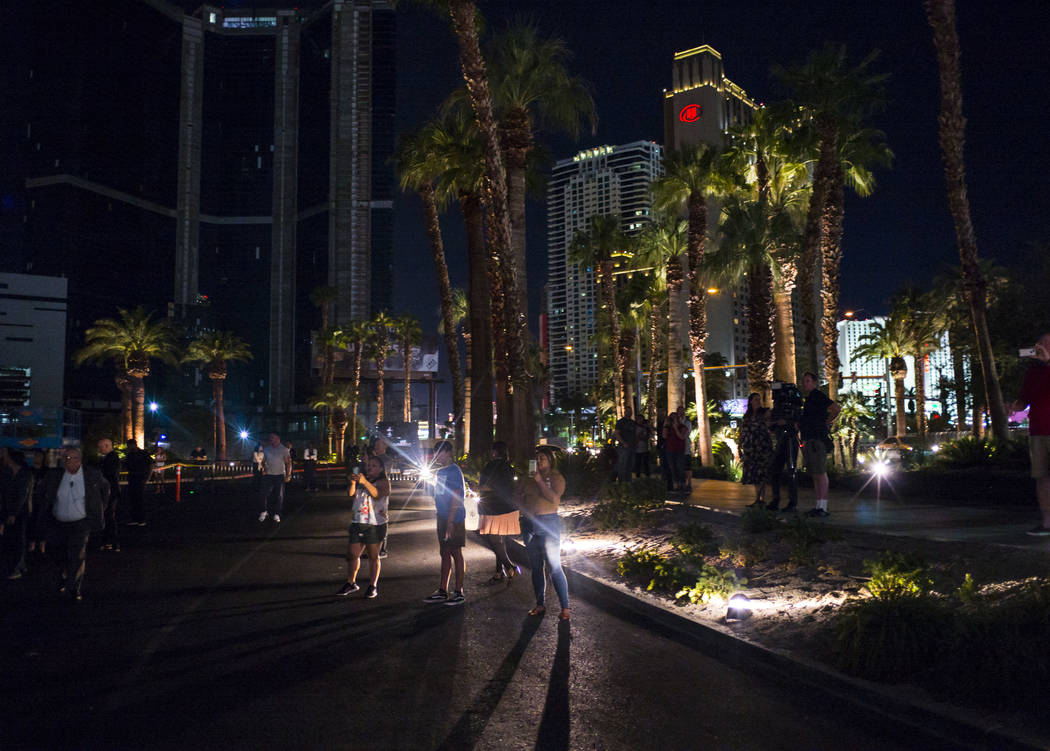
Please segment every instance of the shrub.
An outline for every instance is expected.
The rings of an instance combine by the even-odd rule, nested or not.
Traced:
[[[622,501],[636,506],[650,508],[659,508],[665,502],[667,495],[666,486],[660,478],[639,478],[623,483],[608,483],[602,489],[602,497],[611,501]]]
[[[701,556],[716,552],[718,548],[715,543],[714,534],[710,527],[700,523],[691,523],[680,526],[673,535],[671,542],[682,554],[690,556]]]
[[[966,573],[963,582],[955,591],[956,598],[963,604],[972,605],[976,604],[980,599],[979,589],[973,579],[970,573]]]
[[[1023,469],[1027,467],[1028,457],[1027,442],[1023,439],[1010,439],[1003,441],[993,438],[977,438],[973,436],[968,436],[942,444],[936,459],[936,464],[955,469],[974,467],[995,467],[1005,469]]]
[[[770,556],[770,543],[768,539],[756,537],[744,537],[726,540],[719,548],[719,557],[728,560],[733,566],[747,567],[768,560]]]
[[[893,681],[914,678],[935,666],[943,655],[952,623],[951,611],[940,601],[926,596],[896,596],[858,600],[844,606],[833,622],[832,651],[835,663],[846,672],[875,680]]]
[[[646,591],[661,591],[672,592],[678,590],[686,574],[680,562],[673,558],[668,558],[651,549],[641,549],[636,551],[630,551],[619,559],[617,563],[617,571],[621,577],[648,580]]]
[[[699,572],[695,585],[683,588],[675,594],[676,599],[687,598],[691,603],[696,604],[706,602],[717,596],[727,600],[731,593],[744,587],[747,582],[747,578],[740,578],[731,570],[724,571],[705,563]]]
[[[585,452],[563,454],[559,457],[558,469],[566,480],[566,496],[589,497],[597,494],[604,479],[595,459]]]
[[[863,561],[864,570],[872,576],[867,586],[873,597],[877,599],[895,599],[904,597],[925,595],[931,591],[933,584],[926,565],[918,556],[891,551],[886,551],[877,559]]]
[[[750,506],[744,510],[741,516],[741,526],[744,531],[752,534],[765,532],[780,528],[780,524],[775,512],[769,510],[762,506]]]

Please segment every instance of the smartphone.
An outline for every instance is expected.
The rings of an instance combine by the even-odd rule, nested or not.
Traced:
[[[528,469],[530,475],[534,475],[537,470],[537,463],[536,459],[530,459],[529,462],[529,471]]]
[[[1032,358],[1036,357],[1036,351],[1034,347],[1030,348],[1023,348],[1019,350],[1019,358]]]

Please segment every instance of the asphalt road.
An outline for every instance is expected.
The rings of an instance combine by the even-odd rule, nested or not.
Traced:
[[[439,564],[430,499],[401,486],[395,494],[389,558],[384,559],[378,599],[333,596],[345,579],[346,493],[290,491],[281,526],[258,523],[255,497],[226,488],[155,506],[148,528],[122,527],[122,553],[91,552],[81,605],[54,591],[56,571],[38,561],[31,577],[0,584],[2,612],[2,748],[191,749],[203,748],[516,749],[865,749],[942,747],[828,696],[815,696],[753,665],[729,663],[683,636],[597,595],[574,599],[572,623],[526,616],[533,601],[528,573],[509,584],[487,585],[494,561],[491,552],[472,540],[467,546],[467,603],[459,608],[421,603],[435,587]],[[556,611],[555,593],[548,587],[548,604]],[[366,584],[367,562],[358,579]]]

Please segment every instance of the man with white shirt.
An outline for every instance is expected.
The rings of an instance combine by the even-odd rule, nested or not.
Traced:
[[[263,508],[259,516],[259,522],[265,522],[272,514],[273,522],[279,524],[281,520],[280,514],[282,510],[285,486],[291,479],[292,467],[292,462],[289,449],[281,443],[280,438],[277,434],[271,433],[267,444],[263,446],[264,458],[264,471],[261,487],[261,499]]]
[[[92,467],[83,466],[82,455],[78,448],[65,448],[62,453],[63,467],[51,471],[46,479],[45,498],[54,520],[55,538],[52,549],[64,553],[62,576],[59,592],[68,591],[77,602],[81,600],[81,589],[85,570],[87,545],[90,534],[103,529],[105,502],[109,492],[109,485],[100,471]]]

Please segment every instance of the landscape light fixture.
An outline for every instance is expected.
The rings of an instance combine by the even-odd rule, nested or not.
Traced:
[[[730,598],[727,610],[726,618],[727,622],[738,621],[743,621],[749,618],[752,613],[752,607],[750,599],[745,595],[741,593],[737,593]]]
[[[874,463],[871,471],[880,478],[885,477],[890,473],[890,464],[886,461],[879,461]]]
[[[248,437],[248,431],[244,430],[239,431],[239,436],[241,440],[246,440]]]
[[[158,403],[154,402],[156,401],[151,401],[149,404],[149,408],[150,412],[155,413],[158,411],[159,407]]]

